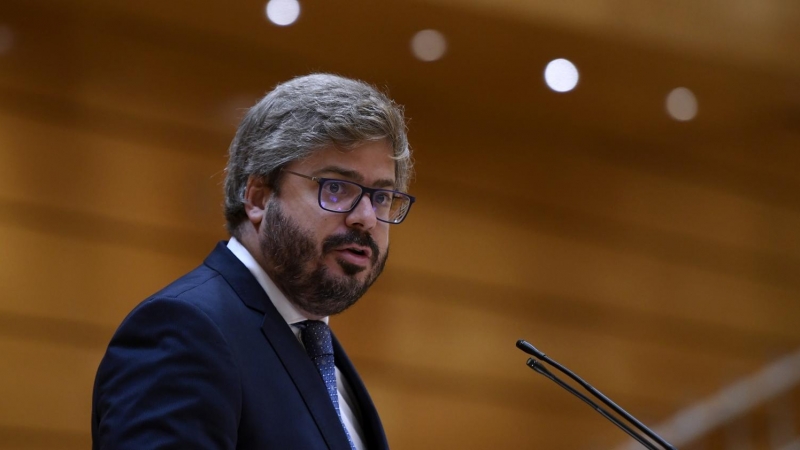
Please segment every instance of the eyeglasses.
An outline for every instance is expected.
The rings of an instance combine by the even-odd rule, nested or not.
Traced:
[[[364,194],[368,194],[377,220],[392,224],[399,224],[406,218],[412,204],[416,201],[414,197],[402,192],[392,190],[368,188],[353,182],[343,180],[309,176],[288,170],[282,168],[282,171],[314,181],[319,184],[318,202],[320,207],[328,212],[347,213],[353,210],[360,201]]]

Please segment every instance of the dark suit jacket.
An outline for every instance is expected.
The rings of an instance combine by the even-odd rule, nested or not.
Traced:
[[[251,273],[227,248],[224,242],[218,245],[202,265],[143,302],[132,311],[117,330],[99,367],[94,387],[92,425],[93,449],[181,449],[317,449],[350,450],[347,438],[318,371],[289,327]],[[363,383],[339,343],[333,338],[336,364],[352,388],[366,444],[371,449],[387,449],[388,445],[379,417]]]

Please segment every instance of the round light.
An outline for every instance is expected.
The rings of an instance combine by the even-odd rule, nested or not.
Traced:
[[[414,56],[423,61],[429,62],[440,59],[445,53],[447,48],[447,44],[444,36],[441,32],[431,29],[428,29],[417,32],[413,37],[411,41],[411,49]]]
[[[11,48],[13,44],[14,38],[13,33],[9,27],[4,25],[0,25],[0,55],[7,53]]]
[[[666,101],[666,109],[669,115],[674,119],[680,121],[687,121],[691,120],[696,116],[698,109],[697,99],[696,98],[692,91],[684,87],[679,87],[672,90],[668,95]]]
[[[575,88],[578,82],[579,78],[578,70],[574,64],[568,60],[564,59],[557,59],[550,62],[546,67],[544,73],[545,81],[549,88],[557,92],[568,92]]]
[[[295,22],[299,16],[300,12],[300,3],[296,0],[269,0],[266,6],[266,13],[269,20],[273,23],[280,26],[286,26]]]

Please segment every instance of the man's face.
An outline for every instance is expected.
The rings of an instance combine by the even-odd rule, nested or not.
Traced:
[[[314,181],[284,172],[280,178],[280,195],[273,195],[267,203],[259,234],[260,247],[263,254],[267,273],[294,304],[310,315],[320,317],[341,313],[361,297],[381,273],[388,255],[389,237],[389,224],[377,220],[368,195],[364,195],[352,212],[340,213],[323,210],[318,203],[319,184]],[[355,182],[367,187],[394,189],[395,164],[391,157],[391,148],[386,141],[365,143],[351,150],[340,150],[332,146],[318,150],[309,158],[291,163],[285,169],[309,176],[340,179]]]

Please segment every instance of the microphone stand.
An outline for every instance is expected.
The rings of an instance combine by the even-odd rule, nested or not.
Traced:
[[[545,362],[563,373],[585,388],[589,393],[606,405],[652,439],[668,450],[677,450],[677,449],[600,392],[575,374],[547,356],[525,340],[518,340],[516,346],[523,351]],[[619,419],[553,374],[537,360],[529,357],[527,364],[531,369],[551,380],[592,407],[600,414],[613,423],[649,450],[659,450],[649,440],[629,427]]]

